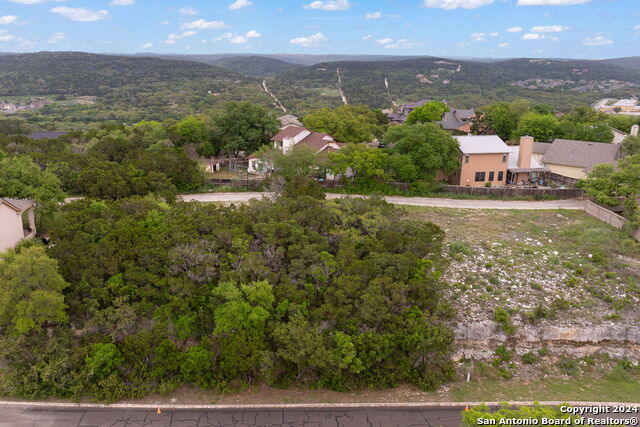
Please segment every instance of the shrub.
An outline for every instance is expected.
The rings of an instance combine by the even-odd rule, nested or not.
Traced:
[[[452,255],[461,254],[468,256],[472,255],[472,251],[470,247],[465,243],[461,241],[454,241],[449,244],[449,248],[450,252]]]
[[[206,388],[210,386],[212,382],[212,375],[213,353],[206,349],[198,346],[194,346],[189,349],[182,359],[180,366],[180,371],[184,380],[188,382],[203,388]]]
[[[523,362],[527,364],[534,364],[537,360],[537,358],[533,352],[527,352],[529,353],[525,353],[522,357]]]
[[[504,332],[508,335],[513,335],[515,332],[515,327],[512,325],[509,312],[502,307],[497,307],[494,312],[494,319],[502,328]]]

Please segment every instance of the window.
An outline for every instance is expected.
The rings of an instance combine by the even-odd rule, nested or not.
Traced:
[[[486,173],[484,172],[476,172],[475,175],[475,182],[483,182],[485,181]]]
[[[471,156],[467,155],[465,157],[465,163],[469,163],[470,159],[470,157]]]
[[[498,181],[502,181],[504,176],[504,172],[503,171],[499,171],[498,174]]]
[[[502,161],[504,163],[508,162],[507,161],[507,156],[508,156],[507,154],[503,154]]]
[[[494,181],[495,174],[496,173],[492,171],[492,172],[489,173],[489,181]]]

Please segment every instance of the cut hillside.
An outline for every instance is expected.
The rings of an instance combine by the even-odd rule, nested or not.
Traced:
[[[392,106],[392,100],[398,103],[427,99],[446,100],[459,108],[469,108],[493,102],[525,97],[537,103],[545,103],[561,109],[569,109],[575,104],[592,102],[605,94],[616,93],[626,97],[639,91],[640,72],[615,65],[593,61],[532,59],[516,59],[489,63],[438,58],[420,58],[397,61],[371,61],[327,62],[296,70],[275,77],[269,86],[287,108],[303,113],[314,105],[335,107],[342,103],[338,90],[337,70],[343,79],[341,85],[350,103],[367,105],[374,108],[386,108]],[[389,86],[389,94],[386,89],[385,79]]]

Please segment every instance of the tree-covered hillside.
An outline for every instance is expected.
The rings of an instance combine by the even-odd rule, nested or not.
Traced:
[[[160,82],[178,84],[197,79],[207,79],[213,83],[241,77],[232,71],[195,62],[138,57],[100,55],[78,52],[39,52],[41,53],[0,56],[0,95],[49,95],[53,94],[104,95],[115,89],[128,85],[146,85]]]
[[[228,69],[242,74],[254,76],[272,76],[284,73],[293,70],[301,68],[301,65],[294,64],[277,59],[260,56],[251,56],[247,57],[230,57],[221,59],[214,64],[220,67]]]
[[[640,91],[640,72],[596,61],[518,59],[488,63],[452,60],[437,58],[422,58],[401,61],[349,62],[338,62],[324,63],[286,73],[275,78],[270,87],[285,106],[297,111],[306,111],[312,102],[325,106],[338,106],[341,102],[337,71],[341,74],[341,86],[349,102],[355,104],[366,104],[374,108],[383,108],[391,106],[393,101],[399,103],[427,98],[449,101],[457,107],[474,107],[493,102],[518,98],[528,98],[535,102],[546,103],[560,109],[567,109],[578,103],[591,102],[606,93],[616,93],[626,96]]]

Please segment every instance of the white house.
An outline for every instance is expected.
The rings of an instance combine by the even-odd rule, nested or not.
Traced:
[[[0,198],[0,253],[15,246],[21,240],[27,238],[31,238],[36,235],[36,231],[34,211],[35,204],[34,200]]]

